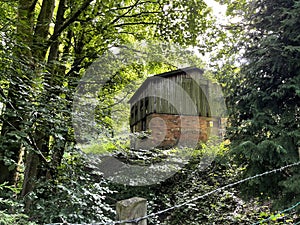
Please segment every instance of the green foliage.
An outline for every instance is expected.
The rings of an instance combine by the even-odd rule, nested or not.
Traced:
[[[199,144],[199,147],[193,150],[193,157],[203,157],[203,155],[209,155],[215,157],[219,157],[226,154],[228,151],[228,141],[221,141],[219,137],[212,137],[208,139],[207,142],[203,143],[203,142]]]
[[[35,190],[26,196],[25,199],[16,199],[20,190],[4,184],[0,185],[0,223],[5,225],[18,224],[39,224],[61,222],[66,221],[74,223],[90,222],[91,223],[95,222],[108,221],[113,217],[114,213],[113,209],[106,203],[106,196],[113,193],[109,189],[107,184],[100,173],[95,172],[93,168],[86,166],[86,162],[83,155],[69,153],[64,156],[63,164],[58,168],[58,173],[55,178],[45,180],[41,179],[39,180]],[[24,206],[30,202],[31,204],[24,212]]]
[[[110,153],[117,150],[117,147],[112,142],[108,142],[106,143],[96,143],[85,146],[87,147],[82,147],[82,149],[85,153],[90,154],[99,154]]]
[[[109,217],[113,217],[114,212],[110,206],[106,202],[106,196],[113,193],[108,187],[106,182],[100,173],[97,172],[92,168],[86,165],[86,161],[82,155],[69,153],[65,155],[62,165],[58,169],[57,179],[48,180],[40,180],[34,192],[30,193],[25,199],[32,202],[31,206],[29,210],[29,215],[32,220],[38,223],[52,223],[66,221],[72,223],[89,223],[109,221]]]
[[[20,190],[14,187],[10,186],[9,186],[5,183],[1,184],[0,185],[0,224],[3,225],[10,225],[14,224],[19,225],[34,225],[35,223],[30,221],[28,215],[24,214],[22,207],[23,205],[18,201],[16,197]],[[14,196],[13,198],[10,196]]]
[[[173,176],[161,183],[149,186],[134,187],[111,184],[110,188],[118,192],[111,195],[110,201],[112,205],[117,201],[136,196],[143,197],[148,200],[148,213],[156,212],[171,207],[175,205],[184,203],[201,195],[207,193],[227,184],[234,182],[241,179],[244,168],[238,167],[231,158],[227,144],[223,143],[215,145],[203,145],[202,150],[197,150],[197,153],[185,167]],[[293,224],[295,218],[287,213],[283,216],[271,210],[269,206],[269,202],[265,203],[261,202],[258,198],[245,201],[240,196],[239,185],[220,192],[216,192],[208,196],[204,197],[178,208],[149,219],[148,224],[208,224],[250,224],[272,217],[271,224]],[[206,165],[203,156],[208,155],[216,149],[220,149],[215,155],[215,159],[211,164]]]
[[[106,142],[105,139],[110,137],[115,138],[119,137],[124,138],[124,134],[130,135],[128,119],[130,115],[130,106],[127,101],[131,98],[135,91],[148,76],[180,67],[193,66],[197,66],[202,67],[203,61],[192,52],[175,43],[158,42],[149,40],[151,41],[134,42],[127,45],[112,49],[119,53],[109,52],[94,62],[84,73],[76,92],[74,100],[74,111],[75,131],[78,130],[79,141],[83,143],[100,142]],[[92,112],[95,117],[95,122],[91,116]],[[95,112],[92,110],[95,106]],[[102,80],[103,84],[98,81]]]
[[[300,88],[299,62],[300,56],[298,49],[300,44],[299,39],[299,13],[300,6],[298,1],[274,1],[264,0],[249,4],[255,11],[251,18],[255,18],[247,22],[247,46],[242,45],[246,50],[244,56],[246,62],[243,67],[239,76],[239,82],[233,85],[234,92],[228,98],[230,113],[229,122],[231,126],[227,135],[232,142],[232,152],[240,164],[246,165],[244,176],[249,176],[288,164],[299,160],[299,150],[300,98],[299,92]],[[299,174],[299,168],[292,168],[283,173],[271,175],[259,180],[249,182],[243,187],[247,196],[252,196],[262,192],[264,197],[271,196],[276,197],[277,206],[287,206],[299,200],[300,196],[296,187]]]
[[[0,1],[0,27],[1,31],[0,56],[0,110],[0,150],[0,181],[8,181],[22,187],[19,196],[25,197],[25,207],[32,218],[40,222],[59,220],[60,213],[69,221],[84,221],[83,214],[90,221],[100,220],[102,206],[101,199],[106,192],[102,190],[106,184],[96,185],[88,184],[94,180],[88,175],[85,181],[81,181],[83,172],[82,163],[64,159],[64,154],[76,145],[74,136],[75,130],[72,123],[72,106],[75,89],[82,75],[95,60],[112,47],[121,47],[139,40],[172,41],[185,45],[193,44],[197,41],[199,29],[205,31],[209,22],[209,13],[202,0],[183,3],[178,1],[171,4],[167,1],[158,2],[154,1],[85,1],[81,0],[69,1]],[[96,120],[99,126],[109,128],[118,123],[112,115],[112,106],[118,103],[120,91],[128,85],[127,94],[132,90],[132,83],[145,75],[143,64],[133,63],[114,74],[106,73],[109,79],[106,86],[97,94],[104,107],[96,109]],[[160,57],[150,65],[146,65],[149,71],[164,70],[169,66],[161,66]],[[92,215],[92,210],[99,211],[99,215]],[[85,204],[92,204],[97,206],[88,208]],[[70,207],[79,211],[72,214]],[[91,194],[86,194],[89,185]],[[133,54],[127,54],[127,58],[131,58]],[[70,199],[65,201],[59,202],[59,199]],[[109,148],[113,149],[112,144],[107,144]],[[23,175],[16,179],[18,173]],[[94,191],[101,194],[92,195]],[[105,63],[110,65],[113,60]],[[65,177],[64,172],[71,176]],[[71,179],[74,174],[74,183]],[[61,204],[61,208],[56,207]]]
[[[11,214],[4,211],[0,211],[0,224],[3,225],[11,225],[15,224],[20,225],[33,225],[36,223],[30,222],[28,220],[28,216],[27,216],[24,214]]]
[[[298,157],[299,139],[299,55],[299,3],[295,1],[273,1],[265,0],[257,3],[257,18],[247,25],[248,34],[232,47],[239,35],[244,34],[238,25],[227,33],[222,26],[216,26],[203,0],[189,1],[98,1],[81,0],[67,1],[6,1],[0,1],[0,125],[1,129],[0,144],[0,179],[23,188],[16,193],[21,200],[24,196],[24,206],[9,195],[0,193],[0,222],[6,224],[16,223],[20,224],[60,222],[101,222],[113,217],[112,209],[107,203],[106,195],[122,199],[130,195],[142,195],[150,199],[150,212],[172,205],[234,179],[235,175],[240,173],[236,166],[226,164],[226,147],[222,146],[222,156],[203,171],[200,165],[201,157],[209,151],[215,154],[220,147],[205,147],[195,152],[194,160],[173,177],[158,185],[138,188],[109,186],[119,191],[119,196],[112,193],[101,175],[96,173],[80,155],[67,153],[74,150],[76,128],[72,123],[72,106],[75,89],[84,72],[94,72],[88,69],[97,58],[114,46],[127,53],[117,64],[127,64],[111,75],[108,70],[116,66],[113,58],[107,62],[108,72],[99,67],[94,70],[104,72],[109,79],[101,90],[97,90],[97,99],[103,104],[95,108],[98,135],[107,139],[107,143],[95,144],[86,148],[87,153],[104,153],[122,149],[125,155],[129,153],[126,141],[112,140],[106,137],[115,137],[115,132],[122,133],[122,125],[129,114],[123,103],[138,84],[145,78],[145,74],[159,73],[184,64],[203,65],[189,52],[180,50],[182,46],[196,45],[203,54],[224,40],[227,48],[220,52],[233,62],[235,58],[231,56],[240,44],[247,41],[250,51],[246,56],[248,65],[241,75],[234,64],[227,63],[216,77],[230,91],[238,89],[229,100],[232,111],[231,123],[233,128],[230,134],[233,141],[234,153],[246,166],[245,172],[249,175],[294,161]],[[160,218],[154,218],[152,223],[157,224],[164,220],[169,224],[179,224],[185,220],[189,225],[197,221],[209,224],[226,224],[226,219],[238,219],[240,223],[249,221],[248,215],[243,208],[245,203],[236,196],[236,189],[213,196],[206,201],[188,205],[185,210],[177,210]],[[284,197],[285,201],[289,199],[295,201],[299,196],[298,185],[299,171],[292,169],[276,177],[268,177],[262,182],[252,182],[252,191],[262,190]],[[148,155],[136,153],[132,156],[140,163],[152,163],[163,159],[162,153],[154,149],[151,156],[156,160],[150,161]],[[246,8],[246,1],[230,1],[229,13],[233,14]],[[134,45],[145,38],[150,44],[143,47]],[[127,60],[137,56],[143,60],[137,62]],[[14,179],[17,171],[22,174],[19,180]],[[232,215],[233,207],[238,207],[237,214]],[[269,183],[275,183],[271,192],[268,187]],[[86,101],[86,107],[91,107],[91,101]],[[162,45],[152,44],[165,41]],[[119,114],[115,114],[114,110],[119,110]],[[128,46],[134,50],[128,51]],[[220,53],[217,58],[222,58]]]
[[[116,154],[119,152],[127,152],[130,147],[130,142],[129,137],[125,136],[123,137],[103,137],[100,139],[89,144],[83,145],[78,145],[84,153],[88,154],[93,154],[102,155],[115,153]]]

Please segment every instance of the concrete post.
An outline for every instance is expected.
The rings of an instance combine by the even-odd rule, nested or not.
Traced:
[[[135,197],[128,199],[117,202],[116,207],[117,216],[117,220],[130,220],[142,217],[146,215],[147,213],[147,200],[143,198]],[[147,225],[147,220],[145,219],[143,220],[142,220],[137,223],[123,223],[120,225]]]

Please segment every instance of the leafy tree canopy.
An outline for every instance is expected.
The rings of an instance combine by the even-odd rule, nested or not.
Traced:
[[[7,182],[20,188],[18,194],[22,197],[28,197],[24,208],[28,211],[33,208],[35,199],[30,197],[41,182],[52,183],[43,189],[41,196],[46,196],[53,184],[64,183],[70,185],[61,176],[61,168],[66,165],[65,157],[73,152],[76,147],[72,122],[72,110],[73,96],[81,78],[93,62],[114,47],[123,48],[131,43],[143,40],[174,43],[184,46],[197,45],[200,35],[207,39],[214,37],[205,35],[207,30],[213,27],[213,20],[210,15],[210,11],[202,0],[191,1],[143,0],[102,1],[98,0],[18,0],[10,1],[2,0],[0,4],[0,33],[1,37],[0,50],[0,127],[1,134],[0,139],[0,183]],[[98,98],[103,100],[108,110],[98,109],[98,122],[109,124],[111,120],[109,108],[113,104],[117,93],[128,84],[142,76],[145,69],[142,65],[133,64],[116,74],[112,74],[102,93],[98,93]],[[146,66],[148,70],[154,71],[163,63],[156,61]],[[66,194],[65,190],[53,188],[53,192]],[[174,65],[164,65],[165,69]]]

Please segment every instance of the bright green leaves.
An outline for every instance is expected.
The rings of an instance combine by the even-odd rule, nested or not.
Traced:
[[[52,213],[60,213],[64,216],[74,208],[79,216],[74,213],[71,217],[73,221],[83,221],[83,208],[89,211],[89,215],[99,222],[102,215],[101,210],[109,207],[100,201],[107,192],[104,188],[91,184],[92,179],[85,180],[83,165],[74,159],[68,159],[65,153],[75,151],[74,129],[71,122],[73,96],[81,76],[97,58],[112,47],[128,46],[138,40],[145,40],[155,42],[163,40],[181,45],[196,45],[199,40],[199,35],[203,35],[213,25],[210,12],[202,0],[184,1],[153,0],[149,1],[121,0],[113,1],[69,0],[35,1],[28,0],[24,1],[1,1],[0,14],[1,45],[0,50],[0,81],[3,94],[0,98],[2,104],[0,115],[1,131],[0,148],[7,150],[0,152],[2,166],[12,172],[19,161],[25,167],[24,180],[14,181],[24,188],[23,195],[29,196],[36,205],[32,205],[32,214],[43,211],[41,223],[47,221],[45,217]],[[167,71],[185,63],[199,65],[203,64],[190,52],[178,51],[181,47],[176,48],[161,46],[160,50],[148,51],[154,55],[146,53],[143,59],[148,57],[155,60],[145,64],[138,62],[125,67],[109,80],[104,88],[97,92],[97,99],[103,104],[96,110],[98,126],[107,127],[113,132],[112,126],[119,123],[112,115],[112,108],[132,91],[147,74],[153,74]],[[34,190],[34,181],[38,179],[43,181],[31,197],[29,192]],[[123,120],[128,119],[122,105],[117,110],[123,112]],[[21,148],[27,156],[23,159],[19,158]],[[59,211],[56,204],[61,204],[62,208],[67,207],[66,211]],[[131,52],[126,55],[130,59],[136,55]],[[112,67],[116,65],[111,60],[108,64]],[[71,201],[60,203],[60,198]],[[95,211],[99,212],[96,218],[92,215]],[[127,64],[125,59],[120,63]],[[94,192],[88,189],[89,185]],[[89,104],[87,99],[85,107]],[[8,176],[2,180],[8,180]]]
[[[202,0],[194,0],[196,1],[173,2],[169,5],[166,4],[164,8],[164,20],[160,23],[162,23],[162,27],[158,32],[165,37],[167,37],[171,34],[173,35],[168,38],[174,39],[177,43],[183,44],[196,45],[199,37],[206,38],[202,36],[211,25],[211,21],[213,20],[210,16],[210,11]]]

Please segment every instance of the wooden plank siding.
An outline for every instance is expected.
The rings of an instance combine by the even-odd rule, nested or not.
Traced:
[[[153,76],[148,78],[133,95],[129,102],[131,106],[130,123],[131,132],[139,132],[151,129],[151,137],[140,140],[134,140],[132,143],[135,149],[139,149],[156,147],[163,148],[169,148],[173,146],[193,146],[200,141],[207,141],[209,136],[218,136],[222,131],[223,123],[221,114],[224,109],[222,92],[219,85],[214,83],[203,77],[203,70],[194,67],[190,67]],[[162,138],[161,143],[156,142]]]
[[[130,126],[134,125],[148,115],[154,113],[187,115],[208,116],[210,115],[210,111],[207,97],[209,96],[209,89],[208,82],[202,78],[202,74],[197,70],[189,74],[182,72],[170,77],[165,77],[155,76],[148,78],[138,91],[139,93],[130,100],[131,106],[131,111]],[[147,98],[147,104],[145,103]]]
[[[163,148],[169,148],[173,146],[194,146],[195,141],[207,141],[209,136],[219,136],[225,126],[222,120],[222,110],[224,110],[223,98],[222,92],[219,85],[214,83],[203,77],[203,70],[192,67],[156,75],[148,78],[133,95],[129,102],[131,106],[130,123],[131,132],[138,132],[151,129],[151,137],[146,139],[133,141],[134,148],[156,147]],[[163,137],[163,141],[158,146],[156,141]],[[156,143],[153,147],[150,143]]]

